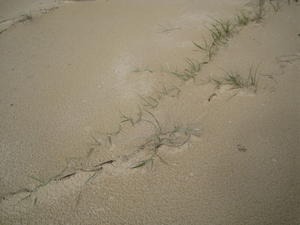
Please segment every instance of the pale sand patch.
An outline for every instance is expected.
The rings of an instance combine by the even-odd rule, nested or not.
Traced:
[[[180,124],[196,125],[202,129],[202,138],[192,138],[189,144],[171,154],[173,148],[160,154],[168,162],[166,166],[157,159],[152,170],[148,167],[136,170],[128,169],[131,164],[107,165],[101,174],[91,181],[88,185],[84,185],[87,173],[80,173],[60,182],[54,182],[42,188],[34,196],[18,203],[21,196],[9,197],[1,202],[1,218],[4,223],[15,224],[163,224],[295,224],[299,223],[299,172],[299,154],[296,150],[299,145],[299,76],[299,60],[286,60],[287,55],[297,56],[300,50],[299,45],[299,6],[285,7],[275,15],[269,14],[267,19],[261,24],[252,24],[247,27],[237,36],[230,41],[228,47],[222,48],[211,64],[207,65],[196,80],[180,86],[181,94],[176,98],[167,97],[161,100],[159,107],[153,111],[164,129]],[[251,65],[260,63],[259,89],[256,95],[238,94],[232,97],[235,91],[215,91],[212,85],[202,85],[204,78],[224,76],[224,71],[235,69],[245,74]],[[134,129],[130,127],[113,142],[115,146],[108,158],[131,150],[140,137],[147,136],[152,131],[139,126]],[[129,58],[139,54],[136,52],[130,56],[126,55],[117,61],[116,74],[127,77],[123,72],[131,61]],[[14,182],[18,182],[26,172],[17,176],[11,172],[12,164],[8,162],[2,162],[1,166],[7,174],[1,176]],[[153,68],[158,65],[150,59],[157,54],[149,52],[143,62],[152,62]],[[106,125],[111,130],[117,120],[117,116]],[[122,80],[119,89],[136,81],[132,77],[129,84]],[[163,58],[169,56],[167,50],[160,49]],[[146,79],[152,72],[144,71],[141,75]],[[103,153],[99,152],[94,159],[103,159]],[[213,92],[217,94],[209,103],[208,98]],[[138,110],[130,110],[132,105],[123,108],[130,112]],[[20,159],[33,163],[36,159]],[[191,54],[177,48],[176,52]],[[75,146],[79,146],[82,139],[75,142]],[[74,114],[78,109],[71,107]],[[168,82],[178,82],[166,78]],[[169,64],[180,60],[173,59]],[[63,125],[67,128],[73,123]],[[156,83],[151,78],[148,82]],[[91,125],[93,131],[98,130]],[[104,86],[111,83],[103,82]],[[74,90],[81,90],[80,86]],[[121,151],[117,148],[123,146]]]

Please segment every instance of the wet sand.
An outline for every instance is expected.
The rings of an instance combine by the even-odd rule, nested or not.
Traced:
[[[241,9],[250,7],[247,1],[134,1],[119,2],[111,0],[104,1],[79,2],[62,5],[56,10],[27,22],[15,25],[0,35],[1,62],[0,71],[0,111],[1,137],[0,192],[2,196],[0,221],[5,224],[230,224],[298,224],[299,220],[299,147],[299,53],[299,4],[295,3],[291,6],[285,5],[276,13],[270,8],[265,19],[259,23],[251,23],[245,27],[228,42],[209,63],[204,65],[195,80],[184,82],[168,72],[183,70],[186,58],[202,60],[203,54],[195,49],[192,41],[200,42],[214,18],[232,19]],[[152,113],[159,122],[162,130],[172,130],[174,126],[191,127],[200,132],[200,137],[192,136],[186,144],[177,148],[162,146],[159,150],[159,154],[167,164],[156,158],[152,167],[148,164],[138,169],[129,169],[145,156],[141,153],[135,154],[137,148],[155,132],[153,126],[143,122],[132,125],[122,114],[139,119],[139,107],[142,112],[142,118],[154,122]],[[220,78],[228,71],[237,71],[246,75],[252,65],[259,65],[259,82],[257,94],[247,90],[216,89],[208,78]],[[27,191],[12,195],[6,194],[25,188],[31,189],[40,184],[33,177],[45,182],[68,165],[67,169],[58,180],[53,180],[25,199]],[[93,173],[80,170],[112,159],[117,161],[105,165],[102,170],[85,183]],[[146,107],[144,97],[154,104],[153,109]],[[120,123],[122,128],[121,133],[109,134],[118,131]],[[165,88],[171,92],[160,94]]]

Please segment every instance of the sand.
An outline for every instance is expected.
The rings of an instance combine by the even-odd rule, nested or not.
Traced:
[[[299,141],[299,90],[300,48],[299,3],[283,4],[279,11],[275,12],[268,6],[265,19],[259,23],[254,22],[238,30],[225,46],[221,47],[212,61],[204,65],[196,78],[185,82],[168,72],[184,69],[186,58],[201,60],[204,56],[191,42],[201,42],[214,18],[230,19],[242,9],[250,9],[255,2],[241,1],[141,1],[133,0],[121,2],[111,1],[90,1],[61,4],[59,8],[25,22],[15,24],[0,35],[1,62],[0,91],[1,156],[0,171],[0,224],[254,224],[300,224]],[[158,148],[163,161],[155,156],[153,166],[148,162],[144,167],[130,169],[148,157],[146,149],[140,152],[138,147],[156,132],[152,125],[142,121],[133,125],[119,116],[127,115],[138,121],[140,111],[143,119],[155,122],[151,114],[155,115],[163,131],[173,130],[174,126],[187,127],[201,134],[192,136],[182,147],[169,147],[164,145]],[[217,90],[209,78],[219,79],[225,75],[225,71],[236,71],[246,77],[250,67],[258,66],[258,85],[256,94],[251,90],[232,90],[226,86]],[[148,99],[154,108],[147,107],[141,96]],[[95,166],[102,162],[108,162],[99,169],[95,171]],[[160,94],[165,86],[168,91]],[[121,121],[121,133],[118,132]]]

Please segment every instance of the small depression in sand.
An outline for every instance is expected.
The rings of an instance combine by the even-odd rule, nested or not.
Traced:
[[[117,131],[122,115],[136,115],[148,96],[155,95],[164,89],[173,90],[184,85],[183,81],[167,73],[181,68],[186,57],[193,58],[199,57],[199,52],[194,51],[193,40],[198,41],[206,27],[213,19],[230,17],[237,10],[243,7],[246,1],[230,0],[197,1],[189,0],[136,0],[120,1],[112,0],[100,1],[78,1],[62,4],[59,8],[44,15],[23,23],[16,24],[0,35],[0,48],[1,52],[0,67],[0,154],[1,160],[0,179],[0,189],[2,193],[25,186],[31,182],[30,176],[46,179],[57,173],[70,161],[79,159],[87,154],[96,143],[94,138],[100,141],[102,134]],[[97,158],[104,161],[125,153],[113,148],[101,149],[96,148]],[[135,137],[141,136],[148,131],[142,129]],[[167,97],[176,97],[176,91]],[[124,145],[132,140],[124,139]],[[128,148],[128,154],[132,149]]]

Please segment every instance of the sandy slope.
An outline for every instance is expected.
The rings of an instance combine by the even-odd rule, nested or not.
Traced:
[[[32,180],[27,176],[33,176],[46,180],[65,167],[66,159],[85,156],[93,142],[91,135],[98,137],[99,133],[110,132],[118,128],[121,112],[128,114],[135,112],[140,101],[138,95],[149,95],[165,86],[179,85],[178,79],[160,73],[161,67],[176,67],[181,64],[184,58],[189,56],[194,48],[190,40],[197,40],[204,23],[210,21],[209,17],[228,16],[243,5],[239,0],[229,3],[217,1],[211,3],[178,0],[174,1],[141,1],[134,0],[124,2],[108,1],[79,2],[74,4],[68,4],[46,15],[15,27],[3,33],[0,37],[1,54],[0,67],[1,78],[0,82],[1,110],[0,114],[1,134],[1,168],[1,193],[31,184]],[[108,151],[104,149],[100,151],[97,160],[106,160],[126,152],[122,150]],[[142,71],[148,67],[156,72],[131,72],[138,69]]]
[[[82,53],[86,56],[96,56],[96,50],[92,50],[94,37],[84,37],[89,29],[84,30],[81,37],[62,35],[76,43],[83,38],[78,46],[79,50],[72,54],[63,49],[56,55],[64,40],[50,49],[48,44],[42,47],[49,50],[49,59],[37,57],[29,63],[23,58],[10,53],[17,42],[20,34],[35,31],[31,26],[45,28],[54,35],[64,31],[50,24],[62,17],[79,11],[78,5],[73,4],[43,18],[1,35],[0,42],[5,43],[7,60],[1,60],[1,115],[1,158],[1,191],[6,192],[10,189],[17,189],[15,184],[31,186],[35,184],[26,179],[28,174],[45,178],[53,175],[59,164],[58,157],[66,157],[75,151],[72,156],[84,155],[88,148],[81,144],[87,138],[76,128],[90,125],[88,131],[100,137],[97,129],[115,129],[118,115],[104,111],[99,114],[91,112],[91,107],[97,100],[115,109],[117,103],[129,113],[137,111],[131,109],[137,101],[129,91],[142,86],[141,91],[147,88],[145,81],[154,87],[163,82],[177,84],[182,92],[177,98],[165,96],[153,112],[165,130],[175,125],[188,125],[201,128],[201,138],[193,137],[189,143],[178,149],[162,147],[159,152],[169,165],[156,160],[153,168],[128,169],[132,162],[132,158],[122,158],[112,165],[105,166],[98,176],[85,185],[86,180],[92,173],[80,172],[68,179],[52,182],[22,201],[28,194],[24,192],[3,198],[0,204],[0,221],[4,224],[244,224],[296,225],[300,223],[299,136],[299,95],[300,45],[299,4],[283,7],[277,14],[270,12],[262,23],[248,25],[223,48],[210,64],[204,66],[195,82],[179,83],[160,72],[148,72],[130,73],[138,65],[148,66],[154,71],[158,70],[160,61],[173,65],[183,59],[180,54],[194,58],[199,56],[199,52],[192,52],[192,46],[176,47],[173,52],[167,47],[152,52],[151,42],[146,54],[133,47],[131,57],[136,57],[142,61],[115,60],[118,63],[108,64],[120,50],[107,54],[105,64],[112,68],[99,67],[98,70],[109,71],[114,68],[117,75],[126,77],[125,81],[115,84],[121,93],[129,93],[123,106],[124,99],[111,97],[111,101],[95,97],[109,92],[116,80],[105,77],[103,92],[97,92],[90,89],[98,77],[81,77],[82,72],[92,74],[97,72],[95,57],[77,59],[76,54]],[[99,146],[88,160],[79,160],[83,165],[112,158],[131,152],[142,137],[151,135],[152,129],[142,124],[133,128],[129,126],[124,127],[125,132],[113,138],[113,144],[106,153]],[[246,91],[215,90],[212,84],[203,84],[208,77],[222,77],[225,71],[237,70],[246,75],[251,65],[259,65],[259,86],[256,94]],[[166,35],[167,39],[174,38],[171,44],[160,36],[157,45],[186,43],[190,40],[198,40],[195,30],[181,25],[186,29],[182,33]],[[6,72],[15,61],[25,76],[35,73],[33,77],[16,77]],[[68,59],[79,67],[61,70]],[[79,98],[88,99],[89,111],[78,102]],[[44,59],[47,63],[54,59],[55,68],[49,66],[45,73]],[[100,127],[91,122],[105,124],[98,116],[107,118],[111,121]],[[33,52],[32,46],[24,45],[22,51]],[[54,108],[62,106],[67,104],[57,115]],[[152,40],[156,38],[140,34],[142,39]],[[48,132],[62,137],[49,139]],[[118,36],[112,36],[106,43],[113,40],[118,43]],[[135,46],[129,35],[125,42]],[[210,101],[206,101],[215,91],[217,95]],[[145,94],[153,93],[156,88],[150,88]],[[194,9],[196,5],[190,4],[187,11]],[[162,77],[148,79],[153,74]],[[80,168],[74,159],[72,166]],[[72,138],[65,142],[70,131]],[[192,27],[198,24],[188,20]],[[42,83],[53,79],[50,85]],[[115,65],[124,65],[119,69],[115,69]],[[17,146],[22,146],[23,156]],[[40,56],[45,53],[38,48]],[[239,151],[239,145],[246,151]],[[38,76],[44,69],[43,77]],[[180,52],[169,60],[175,52]],[[14,110],[15,119],[10,111]],[[22,112],[15,107],[22,107]],[[52,125],[56,118],[61,118]],[[164,17],[167,22],[171,19]]]

